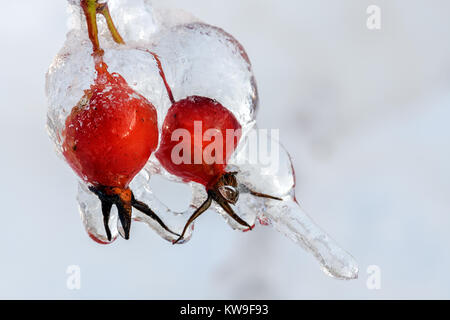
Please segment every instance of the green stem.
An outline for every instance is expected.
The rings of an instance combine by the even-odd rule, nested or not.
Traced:
[[[104,53],[100,46],[98,34],[97,13],[103,15],[106,21],[109,30],[111,34],[114,41],[119,44],[125,44],[125,43],[114,24],[110,14],[109,9],[107,3],[98,3],[99,0],[81,0],[80,3],[83,10],[85,16],[88,29],[89,38],[93,46],[93,54],[95,58],[102,58]]]
[[[98,29],[96,17],[97,11],[97,0],[81,0],[81,6],[84,12],[86,19],[88,30],[89,37],[93,47],[94,56],[103,56],[103,51],[100,47],[98,35]]]
[[[116,28],[116,27],[111,17],[107,2],[101,4],[97,4],[97,13],[99,13],[103,15],[107,23],[107,26],[111,34],[114,41],[119,44],[125,44],[124,40],[123,39]]]

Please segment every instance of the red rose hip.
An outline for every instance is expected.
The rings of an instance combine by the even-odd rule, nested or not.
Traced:
[[[232,113],[215,100],[209,98],[196,96],[192,96],[174,103],[168,112],[164,121],[160,147],[155,155],[167,171],[187,181],[192,181],[200,183],[208,187],[223,175],[228,161],[239,141],[240,137],[241,126]],[[189,150],[187,157],[183,153],[182,157],[187,161],[178,164],[173,161],[173,151],[180,142],[171,138],[175,130],[185,130],[193,140],[199,138],[197,142],[193,141],[188,141],[189,145],[184,148]],[[208,129],[220,136],[220,142],[217,137],[212,138],[219,144],[220,151],[214,154],[209,164],[205,162],[205,148],[211,143],[203,139]],[[201,161],[196,161],[197,155],[201,155]]]
[[[163,123],[160,145],[156,155],[162,166],[170,173],[181,178],[185,181],[193,181],[204,185],[208,195],[206,200],[192,215],[187,222],[180,236],[174,243],[179,242],[183,237],[189,225],[198,217],[210,207],[213,201],[219,204],[231,218],[249,230],[253,228],[236,214],[231,206],[237,202],[239,195],[236,172],[226,172],[227,162],[236,148],[241,136],[241,126],[233,114],[216,100],[207,97],[191,96],[176,102],[168,84],[159,58],[153,54],[156,60],[169,97],[172,103]],[[255,196],[280,200],[279,198],[249,190]]]
[[[96,15],[100,13],[104,16],[114,40],[120,44],[124,43],[111,20],[107,4],[103,3],[99,4],[97,0],[82,0],[80,4],[85,14],[90,39],[93,46],[93,54],[97,76],[94,82],[71,112],[65,122],[65,127],[62,133],[63,138],[62,149],[64,157],[72,168],[98,197],[101,202],[104,225],[108,240],[111,241],[112,237],[109,227],[110,212],[114,204],[117,208],[119,216],[124,232],[125,239],[129,238],[132,216],[132,206],[155,220],[167,231],[175,235],[147,205],[135,199],[133,193],[128,187],[130,182],[143,167],[158,144],[159,133],[157,123],[157,114],[153,105],[129,86],[123,77],[116,73],[109,73],[107,65],[103,61],[104,52],[99,45]]]
[[[97,66],[98,75],[94,83],[67,118],[64,133],[63,154],[71,167],[84,181],[96,187],[101,186],[113,186],[127,189],[129,183],[143,167],[152,153],[157,148],[158,140],[157,115],[154,106],[142,96],[133,91],[121,76],[115,73],[111,74],[107,71],[107,66],[103,63]]]

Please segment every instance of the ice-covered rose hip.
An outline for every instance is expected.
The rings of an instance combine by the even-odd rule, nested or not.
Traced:
[[[206,201],[195,211],[186,224],[181,235],[174,243],[179,242],[192,222],[210,207],[213,201],[217,202],[231,218],[249,230],[254,228],[236,214],[231,206],[236,203],[239,197],[238,184],[235,172],[226,172],[227,162],[236,148],[241,136],[241,125],[232,113],[219,102],[211,98],[199,96],[189,96],[176,102],[167,82],[164,71],[158,57],[154,54],[160,69],[160,74],[165,84],[169,98],[172,103],[163,123],[160,145],[156,155],[162,166],[170,173],[187,181],[193,181],[204,185],[208,195]],[[270,196],[262,193],[251,192],[256,196],[281,200],[280,198]]]
[[[227,162],[234,150],[240,138],[241,126],[232,113],[215,100],[209,98],[197,96],[192,96],[176,102],[175,102],[169,110],[164,121],[161,139],[161,145],[156,154],[157,158],[167,171],[187,181],[193,181],[202,184],[208,188],[212,187],[215,182],[224,174]],[[176,130],[186,130],[192,138],[189,145],[184,149],[189,149],[189,155],[174,155],[173,152],[180,142],[172,138],[173,134]],[[219,143],[220,151],[213,150],[216,154],[211,155],[210,163],[206,163],[204,155],[205,148],[211,143],[202,140],[208,130],[216,134],[220,135],[220,143],[215,136],[215,142]],[[180,163],[174,163],[172,156],[178,156],[187,160]],[[201,162],[195,159],[199,154],[202,157]],[[197,144],[195,142],[195,138],[200,138]],[[196,130],[202,130],[197,133]]]
[[[98,12],[105,17],[114,40],[118,43],[124,43],[113,24],[106,3],[99,4],[96,0],[82,0],[80,4],[86,18],[89,36],[93,47],[93,57],[97,74],[96,78],[89,88],[85,90],[84,95],[72,109],[65,121],[65,126],[62,132],[62,153],[69,165],[99,198],[101,202],[104,225],[108,241],[112,241],[112,235],[109,226],[110,212],[113,205],[117,206],[120,221],[122,225],[125,239],[129,238],[133,207],[154,219],[167,231],[174,234],[147,205],[135,199],[128,185],[143,167],[157,146],[159,134],[156,109],[147,99],[131,88],[120,74],[108,72],[108,67],[103,60],[104,51],[101,49],[98,38],[97,17]]]
[[[146,99],[130,88],[126,82],[119,74],[109,73],[105,63],[100,63],[96,67],[98,75],[90,89],[86,90],[85,94],[66,120],[66,125],[63,134],[63,154],[72,169],[86,182],[96,187],[107,186],[119,187],[125,189],[137,173],[142,169],[152,152],[156,149],[158,142],[157,115],[154,106]]]

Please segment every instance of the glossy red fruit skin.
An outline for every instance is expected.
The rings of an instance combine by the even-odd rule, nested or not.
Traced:
[[[170,173],[181,178],[185,181],[193,181],[202,184],[209,189],[225,171],[228,161],[239,141],[241,136],[241,126],[232,113],[218,102],[209,98],[197,96],[191,96],[174,103],[169,110],[163,124],[160,145],[158,150],[155,155],[165,169]],[[206,164],[203,158],[201,164],[194,163],[194,121],[202,121],[202,134],[209,129],[215,129],[220,130],[223,138],[223,148],[221,163]],[[191,159],[190,163],[185,163],[175,164],[171,158],[173,148],[181,141],[172,141],[172,133],[177,129],[186,129],[191,134]],[[227,129],[238,130],[235,139],[226,140]],[[212,141],[201,141],[202,152]],[[231,143],[234,145],[227,148],[227,143]]]
[[[124,79],[118,74],[108,72],[106,64],[102,63],[97,68],[98,76],[94,83],[77,106],[73,108],[71,113],[66,120],[63,136],[63,155],[74,171],[86,182],[94,186],[105,186],[126,188],[133,178],[143,167],[152,153],[157,148],[158,140],[157,114],[153,105],[143,97],[130,88]]]

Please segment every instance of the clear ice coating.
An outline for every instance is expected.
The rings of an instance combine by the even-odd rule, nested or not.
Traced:
[[[237,178],[242,186],[241,194],[248,195],[246,199],[238,204],[236,211],[240,216],[245,217],[245,212],[252,212],[247,215],[246,221],[258,220],[262,225],[270,225],[316,257],[324,271],[331,276],[341,279],[353,279],[358,277],[358,266],[354,258],[340,247],[319,227],[312,220],[299,204],[295,196],[295,174],[289,154],[279,142],[265,131],[254,129],[247,136],[229,163],[230,171],[238,171]],[[248,190],[265,193],[282,198],[282,201],[254,197],[248,194]],[[271,157],[263,155],[262,152],[266,152],[265,147],[269,147]],[[255,145],[261,146],[260,141],[264,141],[265,146],[256,151]]]
[[[216,99],[234,114],[243,127],[243,137],[228,166],[229,171],[236,171],[240,187],[240,199],[233,208],[240,217],[250,224],[269,225],[314,255],[326,273],[340,279],[352,279],[358,276],[358,267],[353,257],[341,248],[311,220],[298,203],[294,194],[295,176],[289,154],[276,139],[255,128],[255,117],[258,104],[258,93],[249,58],[238,41],[220,28],[205,24],[186,12],[156,7],[146,0],[109,0],[108,4],[115,24],[127,44],[122,46],[114,43],[103,20],[99,19],[100,44],[105,51],[104,60],[109,67],[109,71],[121,74],[132,88],[147,98],[157,109],[160,129],[171,103],[159,73],[155,59],[148,51],[156,52],[160,59],[176,101],[191,95],[200,95]],[[67,116],[93,82],[95,77],[92,49],[78,0],[69,0],[70,18],[70,28],[65,44],[49,68],[46,79],[46,92],[48,100],[48,131],[55,144],[57,152],[61,156],[62,133]],[[135,177],[130,186],[136,198],[144,202],[157,213],[173,231],[180,233],[189,217],[206,198],[206,192],[202,185],[191,183],[192,197],[189,207],[182,212],[174,212],[156,197],[149,186],[151,177],[157,175],[180,182],[178,178],[167,173],[152,154],[144,169]],[[109,225],[113,237],[109,242],[104,228],[100,201],[80,179],[77,198],[83,223],[89,236],[99,243],[106,244],[113,242],[123,231],[118,220],[117,209],[113,208]],[[175,241],[175,236],[161,228],[155,221],[137,210],[133,210],[133,220],[145,223],[167,241]],[[233,229],[243,230],[242,226],[229,217],[219,205],[212,205],[212,209],[219,213]],[[283,201],[254,197],[249,190],[281,197]],[[184,243],[191,238],[194,225],[192,223],[185,236]],[[270,152],[264,149],[270,146]],[[261,150],[267,153],[262,155]]]
[[[248,56],[240,43],[222,29],[199,22],[195,22],[187,24],[179,25],[161,31],[154,36],[154,51],[160,56],[165,74],[176,101],[194,95],[203,96],[215,99],[232,112],[244,128],[251,126],[255,117],[258,100],[257,88]]]

